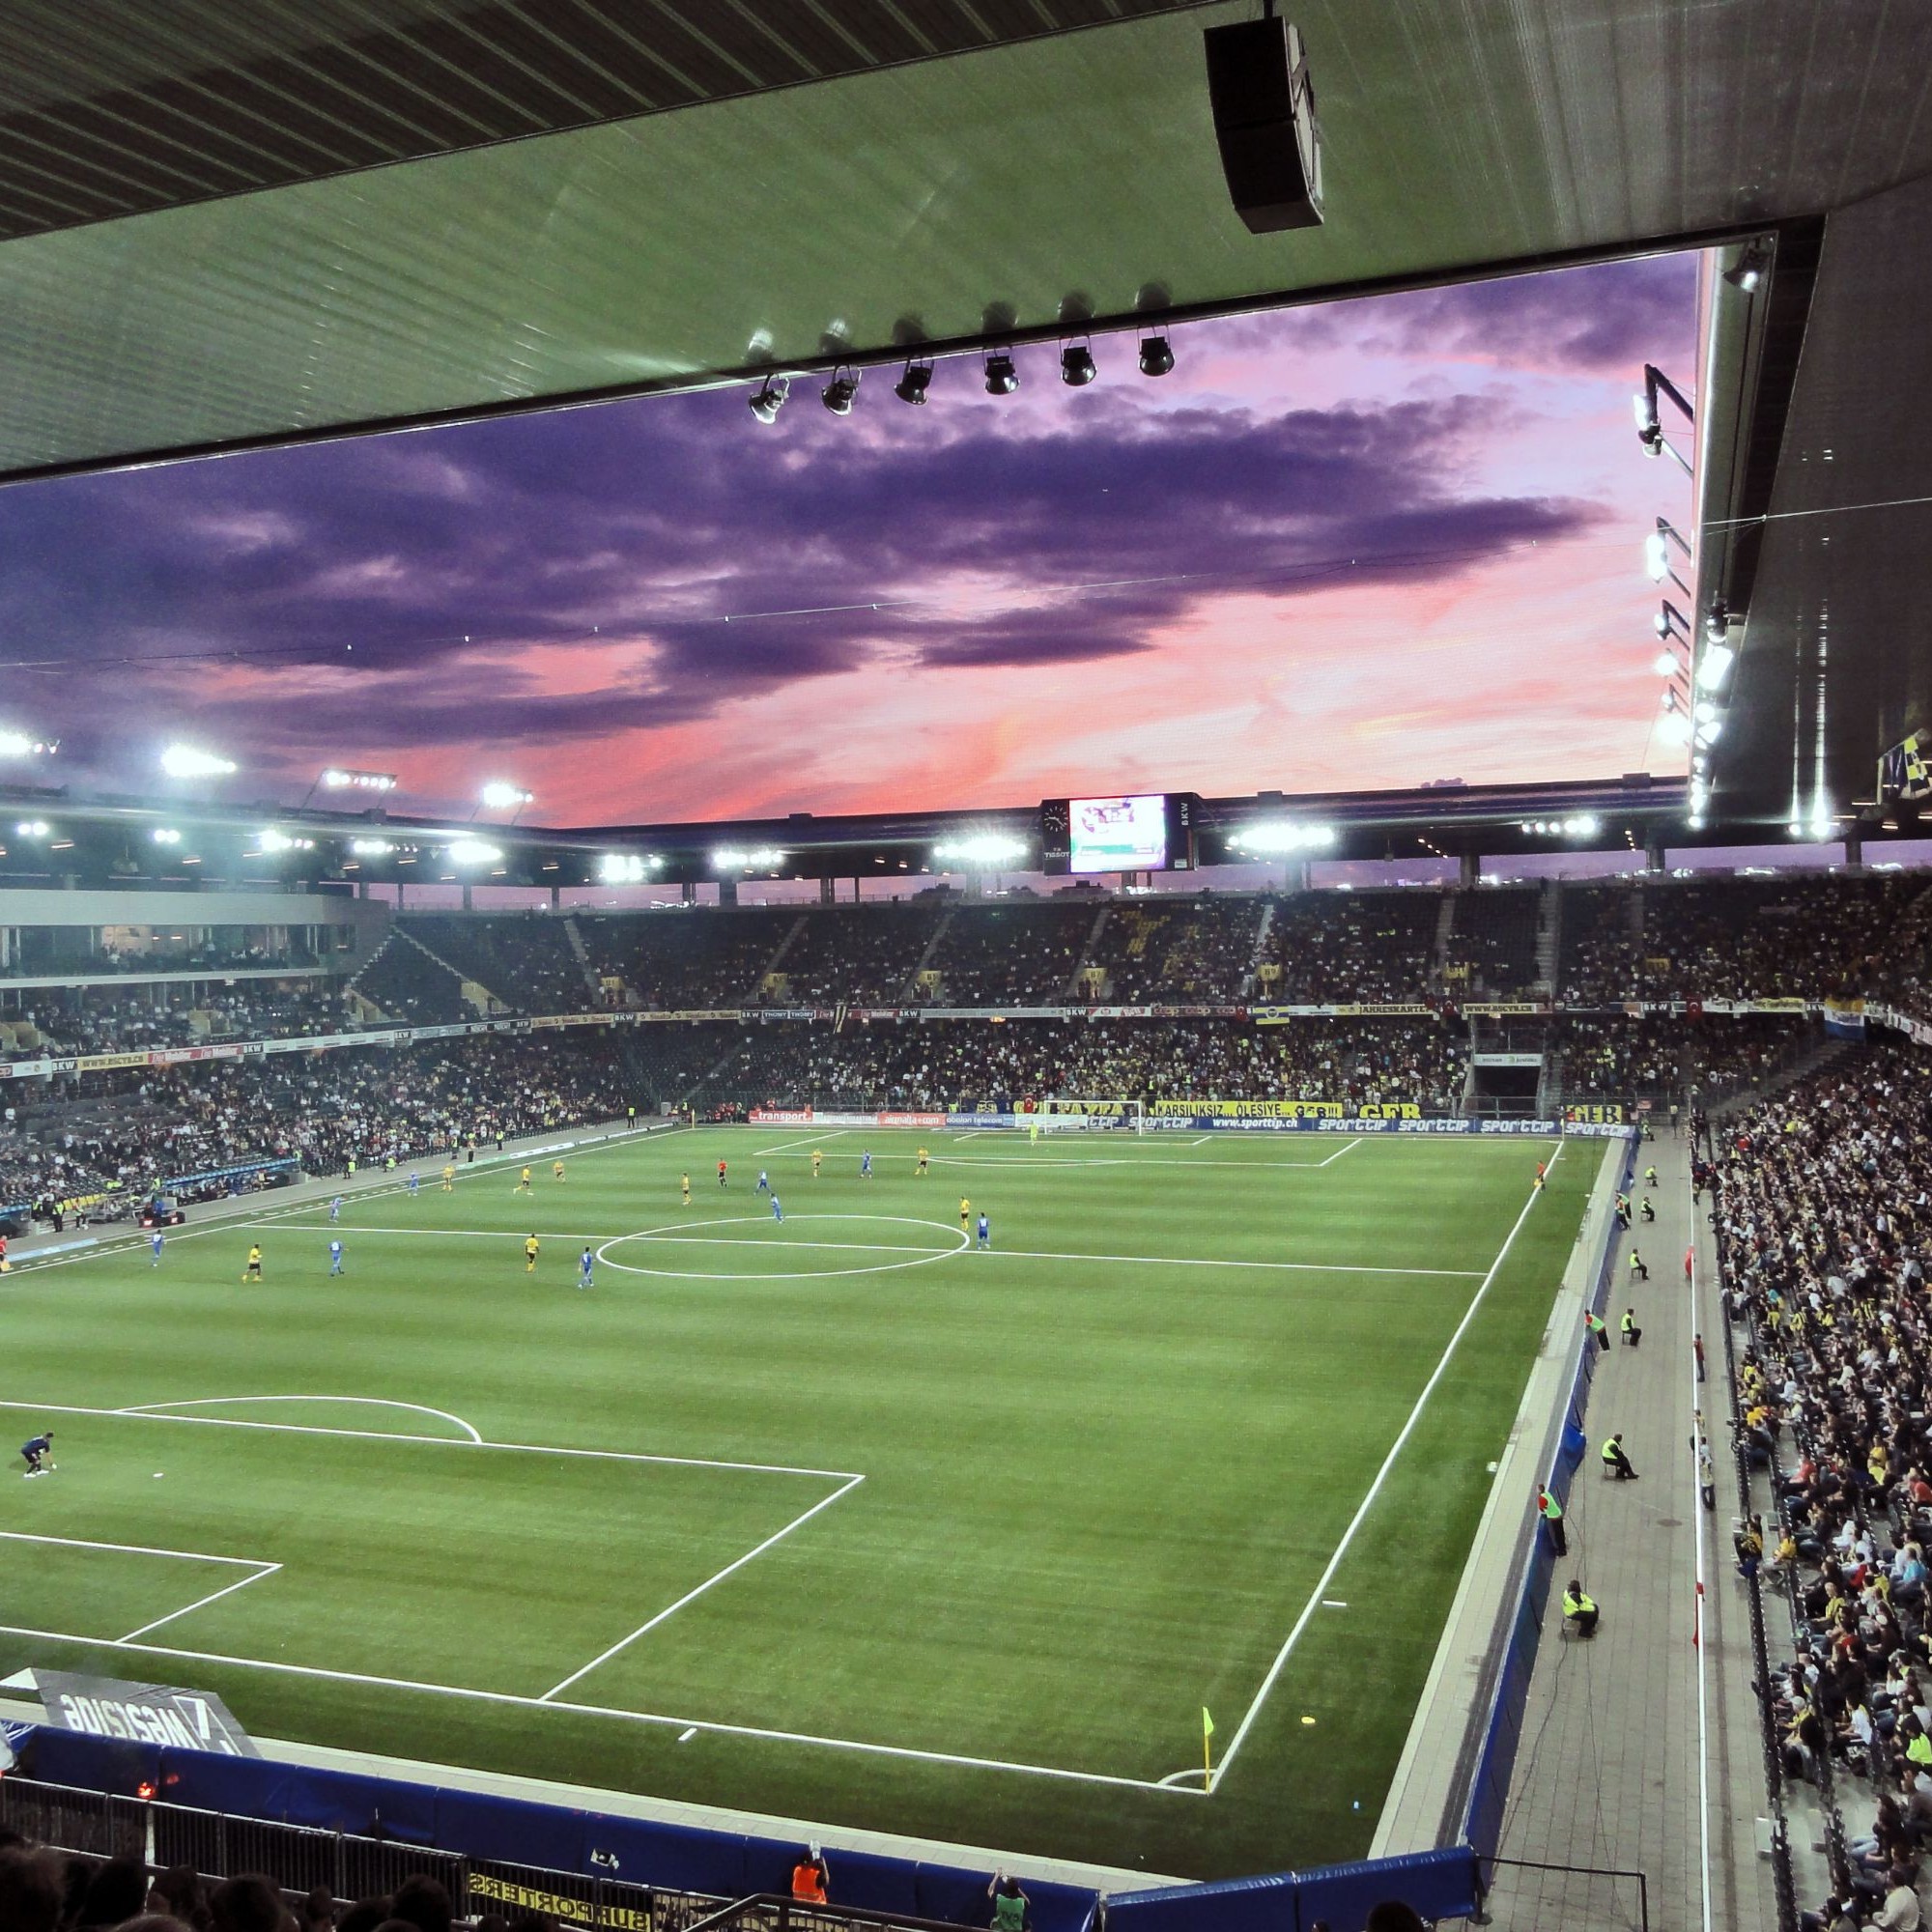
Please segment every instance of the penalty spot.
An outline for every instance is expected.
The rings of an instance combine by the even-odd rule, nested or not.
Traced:
[[[688,1742],[698,1734],[697,1726],[692,1726],[682,1732],[677,1741],[681,1745]]]

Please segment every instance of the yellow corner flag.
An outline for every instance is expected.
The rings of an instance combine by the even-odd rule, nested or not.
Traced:
[[[1204,1747],[1204,1765],[1205,1790],[1211,1791],[1212,1779],[1211,1740],[1214,1728],[1208,1709],[1204,1705],[1202,1709]]]

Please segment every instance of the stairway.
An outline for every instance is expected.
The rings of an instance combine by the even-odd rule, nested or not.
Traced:
[[[581,969],[586,985],[597,1004],[602,1005],[604,990],[602,979],[590,960],[585,944],[574,917],[566,916],[561,923],[568,945]]]
[[[1270,895],[1264,899],[1262,915],[1248,965],[1244,971],[1238,990],[1239,997],[1244,1000],[1252,996],[1256,983],[1256,970],[1265,958],[1277,901]]]
[[[1454,933],[1456,913],[1461,891],[1453,889],[1443,893],[1429,972],[1431,981],[1439,984],[1447,962],[1449,945]]]
[[[1063,991],[1065,997],[1077,1003],[1081,997],[1081,975],[1091,964],[1113,907],[1111,900],[1100,906],[1076,963]]]
[[[941,916],[927,943],[900,989],[899,997],[903,1002],[918,1003],[920,975],[928,969],[954,917],[954,909],[949,907]]]
[[[762,965],[749,996],[753,998],[762,993],[767,980],[780,969],[782,961],[804,932],[810,914],[801,913],[789,926],[773,952]]]
[[[1536,955],[1538,980],[1547,994],[1552,998],[1556,994],[1562,921],[1562,891],[1560,881],[1552,878],[1545,882],[1540,899]]]
[[[1706,1105],[1708,1114],[1715,1122],[1777,1095],[1801,1080],[1863,1050],[1862,1043],[1852,1039],[1824,1036],[1808,1043],[1774,1068],[1755,1086],[1741,1089]]]

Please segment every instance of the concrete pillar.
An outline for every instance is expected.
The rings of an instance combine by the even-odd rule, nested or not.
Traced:
[[[1475,887],[1479,880],[1481,866],[1480,854],[1466,851],[1460,859],[1459,884],[1465,889]]]
[[[697,888],[696,882],[684,881],[681,888],[681,898],[683,903],[688,905],[696,903],[697,898]]]
[[[367,900],[370,896],[370,883],[365,877],[357,880],[356,896],[360,899]]]
[[[1646,868],[1651,873],[1662,873],[1665,868],[1665,849],[1661,833],[1654,829],[1648,833],[1645,847]]]
[[[463,911],[467,913],[473,910],[472,893],[473,889],[470,882],[465,881],[461,888],[461,903]]]
[[[1863,866],[1862,843],[1862,827],[1855,823],[1846,829],[1844,836],[1845,862],[1848,867],[1858,867]]]
[[[734,879],[726,879],[719,882],[719,902],[721,907],[735,907],[738,902],[738,882]]]
[[[403,910],[405,903],[406,882],[398,878],[396,886],[396,910],[399,912]]]
[[[560,886],[554,883],[550,888],[550,908],[553,913],[560,912]]]
[[[835,903],[837,895],[837,882],[832,876],[825,876],[819,882],[819,903],[827,905]]]

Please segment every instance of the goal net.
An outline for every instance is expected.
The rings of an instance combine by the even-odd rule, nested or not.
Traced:
[[[1144,1131],[1145,1104],[1139,1099],[1094,1097],[1091,1098],[1057,1098],[1040,1101],[1034,1112],[1020,1115],[1018,1124],[1029,1129],[1037,1126],[1041,1133],[1102,1131]]]

